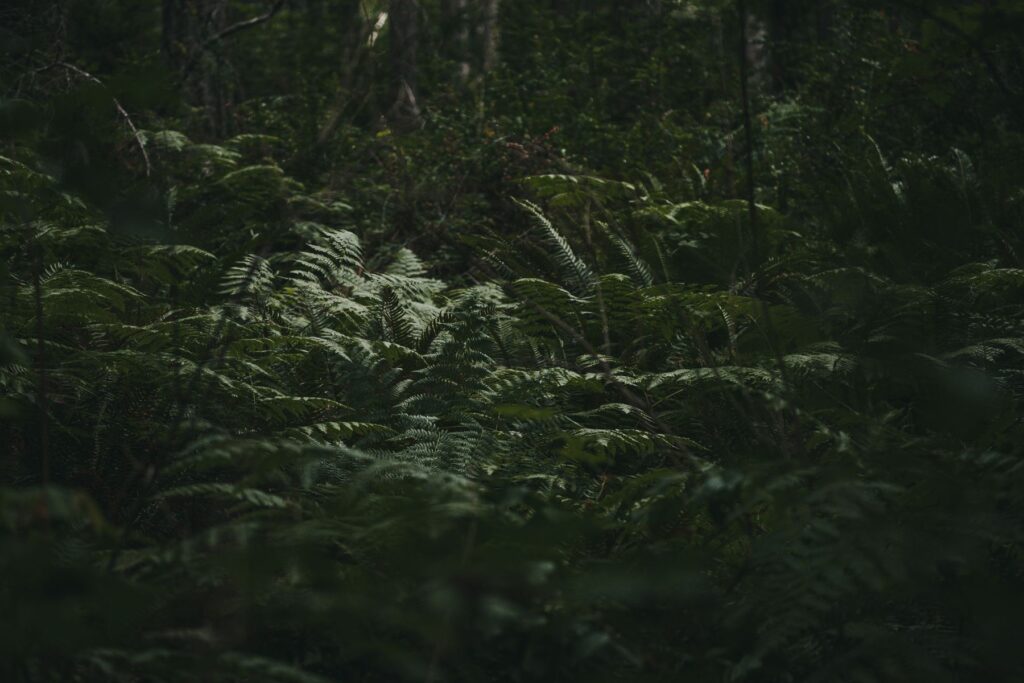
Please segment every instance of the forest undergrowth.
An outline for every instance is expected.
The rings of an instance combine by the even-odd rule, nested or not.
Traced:
[[[390,109],[389,53],[407,70],[399,2],[386,3],[196,2],[253,24],[175,38],[182,55],[171,68],[157,50],[173,3],[16,1],[6,9],[0,86],[0,676],[6,681],[752,681],[1024,681],[1024,261],[1024,56],[1021,2],[904,4],[902,14],[865,2],[795,3],[780,16],[755,1],[738,22],[732,2],[508,3],[476,20],[502,34],[498,45],[467,29],[466,45],[483,53],[459,67],[460,28],[439,23],[452,4],[423,2],[417,97]],[[767,66],[748,45],[760,11],[773,52]]]

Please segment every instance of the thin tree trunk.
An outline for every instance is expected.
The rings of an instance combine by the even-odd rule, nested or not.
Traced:
[[[493,68],[497,61],[499,30],[498,24],[500,5],[500,0],[482,0],[482,16],[478,27],[481,37],[481,75],[486,76]]]
[[[420,124],[420,111],[417,99],[417,57],[419,33],[419,4],[417,0],[391,0],[389,4],[390,40],[390,58],[393,84],[396,94],[389,113],[390,124],[399,129],[412,129]]]
[[[210,131],[223,135],[227,128],[227,94],[220,68],[220,59],[206,49],[208,40],[227,26],[227,0],[163,0],[161,23],[161,49],[168,66],[182,78],[185,91],[192,102],[203,106]]]
[[[471,70],[469,48],[469,38],[467,8],[467,0],[442,0],[442,16],[443,34],[449,55],[455,63],[454,79],[458,83],[464,83],[468,81]]]
[[[739,53],[742,118],[746,150],[745,156],[746,186],[746,199],[748,207],[749,228],[752,245],[752,265],[760,261],[761,238],[755,198],[756,189],[754,175],[753,156],[754,152],[753,145],[752,117],[750,103],[750,69],[752,61],[751,56],[751,41],[748,33],[751,23],[746,0],[738,0],[737,5],[740,30]]]
[[[707,9],[711,25],[714,45],[717,55],[716,63],[718,65],[721,89],[721,96],[727,95],[731,90],[729,83],[727,68],[728,62],[726,58],[725,45],[725,33],[720,9],[714,8]]]
[[[230,128],[228,118],[228,94],[223,74],[223,59],[219,54],[212,54],[214,61],[210,68],[203,68],[199,75],[200,86],[210,126],[219,137],[228,134]],[[207,26],[205,33],[218,34],[227,27],[227,0],[205,0],[203,4],[206,11],[203,18]]]
[[[183,51],[184,47],[184,35],[185,9],[182,5],[181,0],[163,0],[162,5],[161,49],[164,59],[173,70],[177,71],[183,66],[185,55]]]
[[[769,78],[769,53],[767,45],[768,31],[764,21],[751,12],[745,10],[745,15],[743,19],[743,39],[745,47],[746,65],[748,69],[748,82],[752,90],[761,92]]]
[[[347,33],[348,47],[345,49],[339,76],[337,94],[326,123],[321,128],[317,137],[317,144],[322,145],[333,135],[350,104],[361,80],[359,74],[368,54],[374,32],[381,29],[386,18],[384,12],[370,17],[365,16],[357,4],[349,14],[351,28]]]
[[[791,17],[783,0],[773,0],[770,7],[770,16],[768,37],[771,43],[767,58],[771,80],[772,90],[777,93],[783,90],[788,80],[788,68],[786,50],[791,38]]]

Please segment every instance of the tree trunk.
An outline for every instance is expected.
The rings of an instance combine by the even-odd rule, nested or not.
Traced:
[[[449,56],[455,64],[454,78],[457,83],[464,83],[468,81],[471,72],[469,48],[469,38],[467,8],[467,0],[442,0],[442,33],[447,50]]]
[[[752,12],[747,12],[743,20],[745,28],[745,50],[747,65],[749,69],[749,82],[752,92],[762,92],[770,79],[768,40],[768,30],[764,21]]]
[[[480,33],[481,54],[480,67],[481,75],[484,76],[491,71],[497,61],[498,39],[498,23],[500,4],[500,0],[482,0],[481,17],[477,28]]]
[[[317,145],[322,145],[332,136],[346,113],[352,114],[351,104],[356,103],[358,109],[358,96],[364,97],[363,103],[367,102],[366,91],[366,81],[371,79],[372,60],[367,59],[377,31],[383,27],[386,17],[382,12],[375,15],[365,16],[358,3],[352,3],[352,7],[346,13],[348,25],[345,32],[345,46],[339,70],[337,92],[326,121],[319,131],[317,137]]]
[[[221,57],[205,49],[204,42],[227,25],[227,0],[162,0],[161,49],[168,66],[182,78],[185,92],[192,103],[201,104],[204,109],[211,132],[221,136],[228,132],[229,124],[227,112],[229,95],[222,73],[223,65]]]
[[[184,24],[187,20],[182,0],[163,0],[162,8],[161,50],[165,60],[170,68],[177,72],[183,65],[185,40]]]
[[[770,7],[768,35],[770,46],[768,54],[768,65],[771,81],[772,90],[777,93],[782,91],[787,84],[789,75],[787,50],[791,37],[791,11],[787,13],[786,4],[783,0],[773,0]]]

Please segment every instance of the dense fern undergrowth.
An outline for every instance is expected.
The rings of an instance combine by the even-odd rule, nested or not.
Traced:
[[[333,159],[348,158],[359,178],[301,152],[301,133],[265,112],[232,136],[189,131],[189,119],[154,115],[127,130],[101,87],[5,100],[4,120],[36,115],[1,147],[0,419],[4,452],[0,493],[0,676],[10,681],[1024,681],[1019,639],[1024,630],[1024,263],[1024,143],[998,95],[978,94],[977,110],[993,115],[983,136],[961,122],[936,125],[933,139],[901,139],[901,122],[855,107],[838,114],[812,73],[802,94],[756,96],[751,179],[737,162],[743,132],[737,106],[713,114],[726,122],[623,123],[610,114],[599,131],[589,109],[565,132],[514,135],[516,105],[496,99],[483,124],[438,101],[421,130],[403,135],[342,125]],[[128,203],[117,203],[68,171],[69,157],[52,143],[64,107],[95,108]],[[529,68],[510,57],[492,86],[510,93]],[[985,69],[973,62],[954,84],[975,84]],[[890,46],[860,45],[878,60]]]

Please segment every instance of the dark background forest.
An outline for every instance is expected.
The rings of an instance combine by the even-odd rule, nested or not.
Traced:
[[[446,682],[1024,682],[1024,2],[1013,0],[5,0],[0,7],[0,677],[3,681]]]

